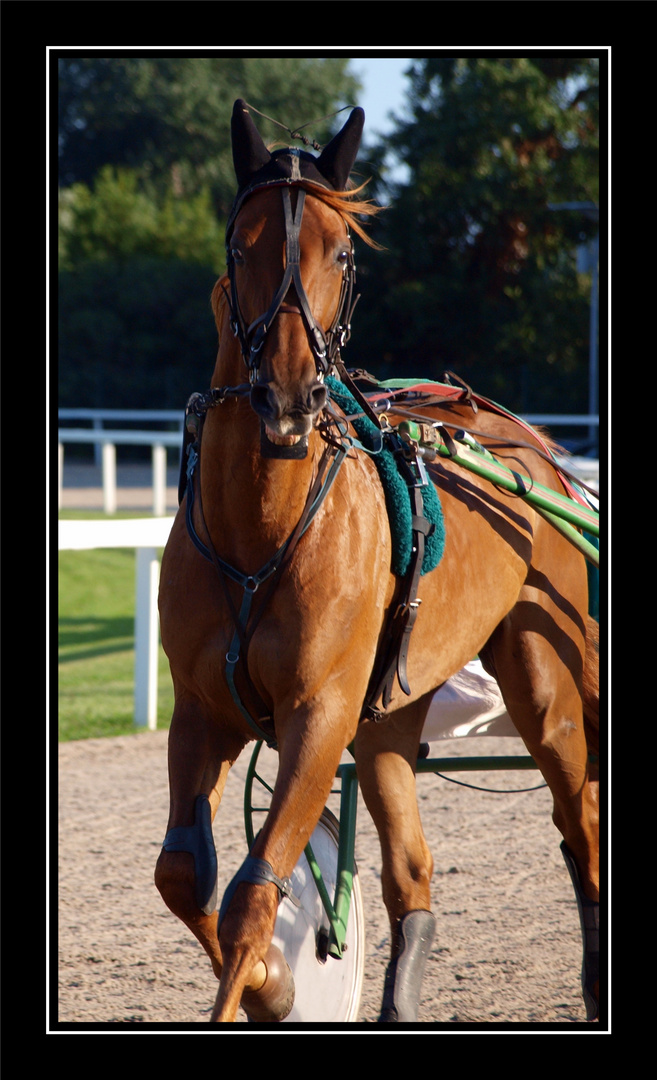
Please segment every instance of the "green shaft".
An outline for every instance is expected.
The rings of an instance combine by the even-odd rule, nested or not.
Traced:
[[[349,763],[339,766],[337,775],[341,778],[340,829],[340,840],[338,853],[337,876],[335,899],[335,922],[332,927],[336,941],[330,943],[329,950],[333,956],[341,956],[346,935],[350,907],[355,856],[355,843],[358,785],[355,765]]]
[[[524,475],[516,472],[501,464],[483,447],[476,450],[460,443],[454,451],[454,443],[445,444],[436,428],[437,442],[431,448],[437,453],[454,461],[504,489],[524,498],[537,508],[557,516],[577,527],[585,530],[595,537],[599,537],[599,517],[595,510],[579,505],[567,496],[562,495]],[[399,426],[399,430],[408,434],[413,441],[419,441],[420,429],[414,422],[403,421]]]
[[[567,497],[561,495],[523,475],[501,465],[495,461],[484,459],[476,452],[460,446],[454,454],[444,445],[438,445],[436,448],[440,454],[453,460],[510,492],[523,497],[537,509],[544,510],[577,527],[583,528],[592,535],[599,537],[599,516],[591,509],[580,506]]]

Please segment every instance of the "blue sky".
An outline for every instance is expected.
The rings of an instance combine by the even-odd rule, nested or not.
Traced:
[[[372,144],[376,143],[379,136],[384,136],[390,132],[392,126],[389,116],[391,112],[398,116],[403,116],[409,82],[403,73],[410,66],[411,58],[407,57],[383,58],[353,57],[350,62],[350,70],[359,78],[363,85],[363,91],[358,101],[353,103],[360,105],[365,111],[364,142]],[[388,158],[386,163],[389,169],[388,180],[403,183],[408,179],[405,167]]]
[[[365,137],[373,142],[376,135],[385,134],[390,130],[391,125],[387,117],[391,111],[398,114],[402,112],[409,80],[402,73],[410,66],[411,58],[362,58],[354,57],[349,64],[353,74],[359,77],[365,89],[359,101],[353,103],[360,105],[365,111]]]

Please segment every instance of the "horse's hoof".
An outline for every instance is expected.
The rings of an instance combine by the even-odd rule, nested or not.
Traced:
[[[271,945],[263,961],[268,972],[265,981],[259,989],[246,991],[242,995],[241,1004],[245,1011],[250,1023],[271,1023],[282,1022],[291,1012],[295,997],[294,977],[281,951],[275,945]]]

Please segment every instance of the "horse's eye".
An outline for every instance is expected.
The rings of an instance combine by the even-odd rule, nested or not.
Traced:
[[[235,263],[240,264],[244,262],[242,251],[237,247],[231,247],[230,252],[231,257]]]
[[[343,249],[338,252],[337,261],[341,266],[345,266],[349,263],[350,255],[351,253],[349,249]]]

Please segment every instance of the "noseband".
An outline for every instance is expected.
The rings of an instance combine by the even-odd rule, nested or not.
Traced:
[[[241,312],[236,283],[236,266],[230,243],[231,236],[238,210],[245,198],[234,208],[227,226],[226,239],[227,268],[230,285],[231,326],[240,343],[242,354],[248,370],[251,384],[257,381],[260,362],[260,356],[268,332],[279,312],[301,314],[315,360],[318,378],[323,379],[339,357],[340,349],[349,339],[351,318],[358,296],[352,301],[355,279],[355,268],[352,243],[348,233],[349,253],[344,269],[340,297],[335,317],[328,331],[324,332],[313,316],[302,282],[300,268],[300,232],[307,191],[297,186],[298,197],[294,214],[292,210],[290,190],[288,185],[282,187],[286,240],[286,263],[282,281],[267,311],[247,326]],[[299,306],[283,303],[292,285],[295,290]]]

